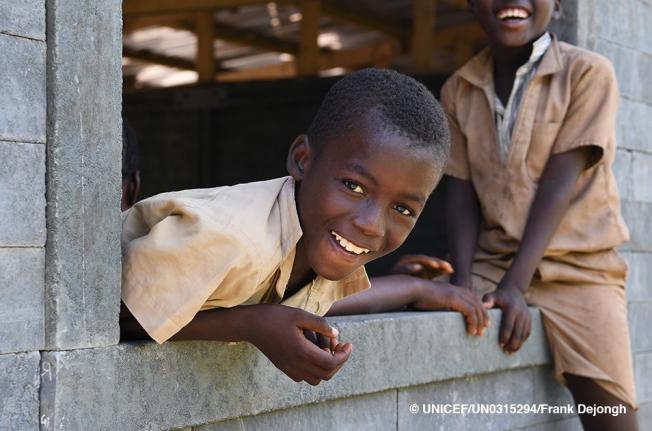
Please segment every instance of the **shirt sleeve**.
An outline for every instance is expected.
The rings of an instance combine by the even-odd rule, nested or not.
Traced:
[[[164,342],[192,320],[201,307],[232,270],[249,265],[246,248],[241,246],[241,239],[229,229],[221,229],[202,208],[182,199],[156,197],[138,203],[123,215],[122,248],[123,252],[122,299],[132,314],[152,338],[159,343]]]
[[[446,82],[442,88],[441,93],[441,103],[447,118],[450,132],[451,142],[451,147],[449,159],[446,169],[445,174],[463,180],[470,180],[470,173],[466,139],[460,128],[456,114],[455,103],[455,94],[456,90],[454,84],[455,76]]]
[[[602,57],[597,61],[593,62],[578,73],[579,76],[571,89],[571,100],[564,119],[552,149],[552,155],[562,153],[579,147],[588,146],[595,147],[585,168],[588,169],[600,161],[605,153],[612,153],[615,149],[615,123],[619,94],[615,74],[610,62]]]

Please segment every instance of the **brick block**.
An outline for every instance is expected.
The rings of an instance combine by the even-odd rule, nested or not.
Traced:
[[[0,141],[0,246],[41,247],[45,244],[46,235],[45,226],[45,213],[46,209],[45,192],[45,149],[43,145],[35,144],[24,144]]]
[[[470,377],[414,387],[399,389],[398,402],[398,430],[433,429],[476,430],[481,429],[512,429],[546,423],[572,417],[575,410],[570,393],[564,388],[553,380],[552,372],[549,368],[537,367]],[[497,409],[512,405],[517,409],[519,404],[530,406],[544,403],[553,406],[563,406],[565,410],[557,413],[546,412],[536,413],[515,413],[506,411],[490,413],[473,412],[465,414],[441,411],[437,413],[436,407],[443,405],[472,405],[478,410],[482,404]]]
[[[634,357],[635,375],[635,379],[637,392],[637,396],[639,404],[648,403],[652,403],[652,352],[648,352],[646,353],[637,353]],[[648,429],[643,427],[640,429]]]
[[[3,299],[0,303],[0,353],[17,352],[42,349],[44,342],[43,311],[44,257],[44,248],[0,248],[0,290]]]
[[[622,252],[623,255],[627,261],[629,266],[629,271],[626,289],[628,301],[652,301],[652,253]]]
[[[40,356],[39,352],[29,352],[31,353],[0,355],[0,429],[4,430],[39,431],[39,366]]]
[[[650,229],[650,220],[652,213],[652,204],[644,202],[623,201],[621,203],[622,213],[630,232],[630,240],[623,245],[622,249],[626,251],[648,252],[652,252],[652,229]]]
[[[652,316],[652,301],[647,301],[645,302],[630,302],[628,305],[628,317],[630,329],[632,351],[635,353],[652,351],[652,331],[650,331],[650,316]]]
[[[533,309],[533,332],[521,350],[513,356],[504,355],[497,344],[498,324],[494,324],[482,338],[465,335],[463,319],[458,313],[399,313],[342,317],[330,320],[340,329],[341,340],[352,343],[354,352],[348,362],[333,379],[316,387],[295,383],[279,371],[254,347],[245,343],[229,344],[214,342],[169,342],[159,346],[154,343],[123,343],[110,347],[43,353],[43,362],[55,378],[51,381],[44,379],[42,389],[42,412],[57,429],[79,429],[90,423],[97,429],[109,428],[122,430],[163,429],[193,426],[330,400],[361,395],[481,373],[546,364],[549,359],[539,312]],[[490,315],[497,323],[501,313],[493,309]]]
[[[47,180],[48,184],[46,278],[46,348],[51,349],[65,349],[116,344],[119,338],[118,317],[120,298],[120,267],[121,119],[121,2],[117,0],[94,2],[80,2],[69,0],[51,0],[47,2],[48,35],[48,142],[47,149],[48,167]]]
[[[0,106],[0,140],[45,143],[46,131],[46,43],[8,35],[0,34],[0,49],[3,59],[0,63],[0,93],[4,99]]]
[[[22,0],[20,1],[6,1],[0,2],[0,33],[13,35],[45,41],[45,0]]]
[[[648,103],[621,98],[617,119],[618,137],[618,147],[626,149],[647,152],[648,154],[652,153],[652,141],[647,137],[652,136],[652,121],[648,120],[652,117],[652,103]]]
[[[380,393],[308,405],[254,416],[244,417],[202,426],[194,427],[194,431],[240,431],[244,429],[258,430],[267,429],[274,430],[297,431],[309,430],[314,431],[349,430],[364,431],[396,431],[397,412],[396,391],[392,390]]]

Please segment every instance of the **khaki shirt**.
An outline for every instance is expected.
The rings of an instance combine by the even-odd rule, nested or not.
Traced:
[[[471,181],[479,198],[483,219],[473,271],[498,283],[520,245],[530,207],[536,194],[538,181],[550,156],[583,146],[594,146],[597,151],[576,184],[570,205],[540,262],[536,276],[543,281],[558,281],[624,285],[627,265],[614,249],[628,239],[628,232],[620,213],[620,202],[612,167],[615,155],[615,118],[619,96],[613,68],[607,59],[589,51],[554,40],[544,56],[522,99],[506,161],[502,162],[499,155],[492,100],[496,97],[493,85],[493,59],[488,49],[481,52],[455,73],[442,88],[442,104],[448,116],[452,140],[451,156],[446,174],[460,179]]]
[[[293,265],[296,247],[302,233],[295,204],[293,178],[286,177],[267,181],[223,187],[166,193],[143,200],[123,214],[122,247],[123,258],[122,299],[129,310],[153,339],[161,344],[191,321],[199,310],[262,303],[277,303],[302,308],[314,314],[324,315],[335,301],[369,287],[369,281],[363,266],[341,281],[329,281],[320,276],[281,303]]]

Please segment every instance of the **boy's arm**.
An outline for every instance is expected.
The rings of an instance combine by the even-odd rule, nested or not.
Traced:
[[[537,266],[562,218],[569,206],[575,184],[591,156],[592,147],[581,147],[570,151],[554,155],[549,160],[540,179],[537,191],[528,216],[522,240],[512,264],[504,275],[495,292],[485,295],[485,301],[493,302],[503,310],[499,342],[506,352],[513,352],[518,350],[529,335],[531,328],[531,316],[522,294],[529,286]]]
[[[479,200],[471,182],[453,177],[449,177],[447,181],[446,206],[446,219],[448,231],[448,238],[450,261],[455,271],[450,280],[452,284],[469,288],[471,287],[471,271],[473,259],[480,229],[481,218]]]
[[[326,316],[377,313],[392,311],[399,311],[408,307],[419,310],[453,310],[461,312],[466,320],[468,333],[474,335],[481,335],[484,329],[489,323],[488,315],[479,298],[469,290],[460,288],[447,283],[431,281],[407,275],[390,275],[389,276],[371,278],[371,288],[347,297],[334,303],[328,312]]]
[[[171,340],[247,341],[256,346],[278,368],[295,381],[305,381],[312,385],[316,385],[322,380],[329,380],[348,359],[351,353],[351,345],[335,343],[333,353],[321,349],[303,336],[304,328],[332,339],[337,339],[338,333],[322,318],[299,309],[275,304],[261,304],[248,306],[208,310],[197,313],[191,322],[174,335]],[[148,339],[149,337],[134,317],[130,316],[120,322],[122,339]]]

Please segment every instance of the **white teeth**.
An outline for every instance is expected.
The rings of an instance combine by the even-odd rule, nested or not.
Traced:
[[[363,254],[370,253],[370,250],[357,246],[350,241],[341,236],[334,231],[331,231],[331,233],[335,238],[338,243],[347,251],[358,255]]]
[[[529,17],[529,13],[526,10],[518,8],[509,8],[500,10],[497,14],[497,18],[502,20],[505,19],[525,19]]]

